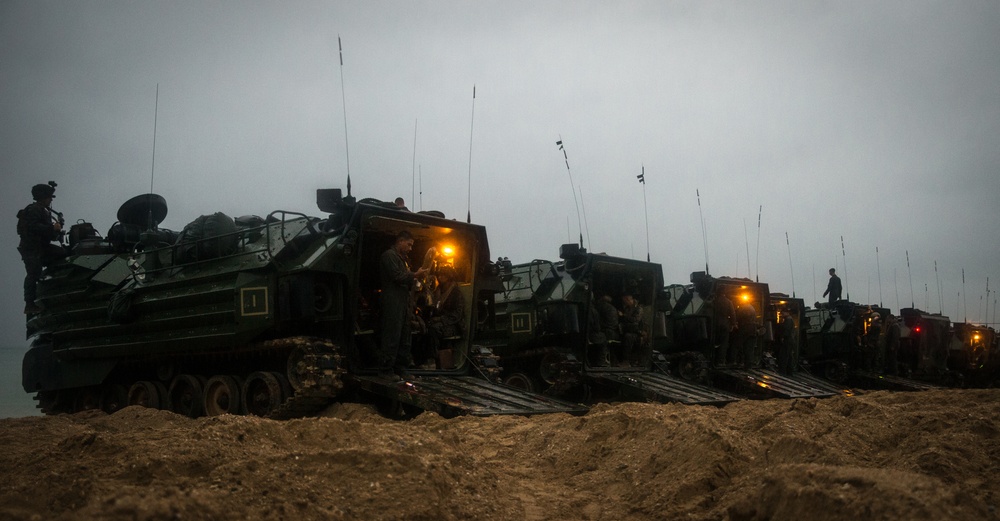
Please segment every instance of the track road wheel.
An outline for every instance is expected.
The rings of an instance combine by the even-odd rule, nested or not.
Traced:
[[[847,378],[848,370],[845,364],[834,361],[824,365],[823,372],[824,377],[829,380],[836,383],[843,383]]]
[[[509,386],[529,392],[534,393],[538,392],[539,386],[532,377],[525,373],[521,372],[511,374],[504,379],[504,383]]]
[[[157,409],[161,409],[166,406],[167,394],[167,388],[161,382],[147,381],[138,381],[131,386],[128,392],[127,401],[127,405],[137,405],[149,408]]]
[[[123,385],[117,384],[110,384],[104,387],[100,401],[100,408],[107,413],[111,414],[123,408],[127,405],[128,391]]]
[[[223,414],[239,414],[242,410],[242,383],[238,377],[225,375],[215,375],[206,381],[204,392],[204,411],[207,416],[215,416]]]
[[[182,374],[175,377],[171,383],[167,394],[169,411],[195,418],[203,414],[203,391],[205,381],[203,377],[187,374]]]
[[[289,386],[286,380],[277,373],[260,371],[252,373],[248,376],[243,386],[243,401],[244,409],[247,413],[262,417],[267,416],[279,407],[288,395],[285,390]]]
[[[100,407],[101,396],[100,389],[96,387],[88,387],[86,388],[80,389],[75,393],[75,397],[73,403],[73,412],[78,412],[82,411],[99,409]]]

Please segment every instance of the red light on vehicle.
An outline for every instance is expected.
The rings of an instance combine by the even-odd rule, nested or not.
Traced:
[[[916,333],[920,333],[921,331],[921,330],[920,326],[916,326],[914,329],[914,330]]]

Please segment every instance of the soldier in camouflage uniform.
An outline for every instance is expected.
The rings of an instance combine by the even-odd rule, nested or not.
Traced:
[[[29,315],[38,313],[42,310],[35,302],[37,281],[41,278],[42,268],[67,255],[65,248],[52,242],[59,240],[62,234],[62,225],[59,219],[54,219],[50,206],[55,194],[55,183],[34,185],[31,190],[34,202],[18,212],[17,231],[20,237],[18,249],[25,266],[26,274],[24,281],[23,293],[25,305],[24,314]]]
[[[392,371],[405,378],[409,376],[407,369],[414,364],[411,349],[411,332],[410,320],[414,313],[412,293],[416,285],[416,281],[430,270],[422,267],[415,272],[410,271],[406,258],[414,245],[414,236],[407,231],[401,231],[396,237],[393,245],[380,256],[381,302],[380,373],[388,374]]]

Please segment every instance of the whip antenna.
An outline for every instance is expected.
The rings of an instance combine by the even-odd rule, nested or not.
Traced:
[[[419,193],[419,210],[423,211],[422,210],[422,165],[418,165],[418,169]]]
[[[474,122],[474,113],[476,94],[476,88],[474,84],[472,100],[472,117],[470,125],[470,145],[469,158],[468,181],[467,185],[468,189],[467,200],[467,223],[471,223],[471,178],[472,156]]]
[[[745,245],[747,256],[747,264],[748,270],[747,275],[747,279],[749,279],[751,274],[751,267],[749,257],[749,252],[748,239],[746,222],[744,217],[743,223],[745,238]]]
[[[154,109],[154,124],[152,150],[151,173],[147,218],[147,230],[152,230],[153,226],[152,208],[154,175],[155,171],[155,152],[156,132],[158,112],[158,84],[157,82]]]
[[[755,261],[756,271],[755,278],[756,282],[759,282],[759,251],[760,235],[761,219],[762,209],[762,205],[760,205],[758,217],[757,239],[756,252],[756,257]],[[749,272],[748,275],[749,278]]]
[[[643,193],[644,208],[645,222],[646,236],[647,250],[647,262],[650,262],[650,248],[649,237],[648,214],[648,210],[646,202],[645,182],[644,173],[644,165],[642,165],[640,175],[636,177],[642,185]]]
[[[988,321],[989,315],[989,292],[990,294],[989,285],[989,277],[987,277],[986,282],[986,311],[984,315],[982,315],[982,320],[984,323]]]
[[[962,290],[963,298],[964,318],[964,322],[968,323],[967,312],[967,297],[965,283],[965,279],[964,268],[962,268]],[[936,266],[936,261],[935,264],[935,272],[937,275]]]
[[[703,239],[703,244],[705,256],[706,275],[709,272],[709,260],[707,244],[707,231],[703,215],[702,210],[700,199],[700,191],[696,187],[696,194],[699,211],[701,222],[702,231]]]
[[[350,176],[349,155],[348,132],[346,109],[346,96],[344,87],[343,60],[343,56],[341,40],[340,36],[338,34],[338,44],[340,67],[340,75],[342,91],[342,102],[344,119],[345,155],[347,167],[347,195],[351,196],[351,183]]]
[[[900,310],[899,298],[898,289],[898,284],[896,274],[897,274],[895,266],[893,269],[893,275],[895,292],[897,308],[897,311]]]
[[[939,276],[938,275],[937,263],[935,259],[934,264],[934,268],[939,304],[939,314],[943,314],[943,302],[942,289]],[[963,293],[964,291],[964,268],[963,270]]]
[[[592,248],[592,244],[591,239],[589,233],[589,225],[587,222],[587,216],[585,206],[585,201],[582,192],[582,185],[579,190],[580,194],[580,201],[581,207],[583,214],[583,218],[584,226],[586,229],[587,239],[587,243],[588,247]]]
[[[559,139],[556,143],[560,150],[563,152],[572,192],[574,197],[574,202],[578,219],[578,226],[580,229],[580,239],[579,237],[580,246],[583,247],[583,243],[582,222],[580,216],[580,212],[579,203],[577,202],[576,191],[573,182],[571,171],[568,160],[568,155],[565,149],[560,134]]]
[[[790,250],[790,246],[788,233],[786,230],[785,234],[786,238],[786,246],[788,253],[790,271],[792,288],[793,292],[792,297],[794,298],[796,297],[793,266],[792,259]]]
[[[877,271],[879,290],[879,306],[881,307],[883,306],[882,297],[882,289],[880,271],[879,254],[879,250],[876,245],[876,251]]]
[[[847,299],[850,302],[849,285],[847,274],[846,263],[846,251],[844,245],[844,240],[841,234],[842,254],[844,262],[844,283]]]
[[[416,153],[417,133],[417,119],[415,119],[414,131],[413,150],[413,156],[411,168],[411,199],[410,197],[411,204],[416,204],[416,193],[415,195],[416,187],[416,168],[415,157]]]
[[[908,272],[909,283],[911,294],[911,308],[915,308],[914,295],[912,284],[912,272],[910,267],[910,263],[908,255],[908,250],[906,250],[906,261]]]

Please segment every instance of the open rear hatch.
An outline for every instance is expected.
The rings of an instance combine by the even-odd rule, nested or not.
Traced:
[[[657,372],[636,372],[596,371],[590,370],[587,374],[588,378],[593,379],[602,384],[615,386],[631,396],[650,401],[663,402],[676,402],[689,405],[721,405],[742,399],[737,396],[721,390],[685,380],[669,375]]]
[[[349,379],[361,389],[377,395],[450,417],[461,415],[483,416],[498,415],[529,415],[551,413],[585,414],[589,409],[585,406],[562,401],[470,376],[425,376],[406,381],[400,381],[378,376],[350,375]]]
[[[834,386],[818,385],[813,381],[783,375],[768,370],[756,369],[725,368],[727,369],[715,369],[712,374],[715,383],[731,388],[735,391],[763,397],[797,398],[826,397],[834,396],[842,392]]]

